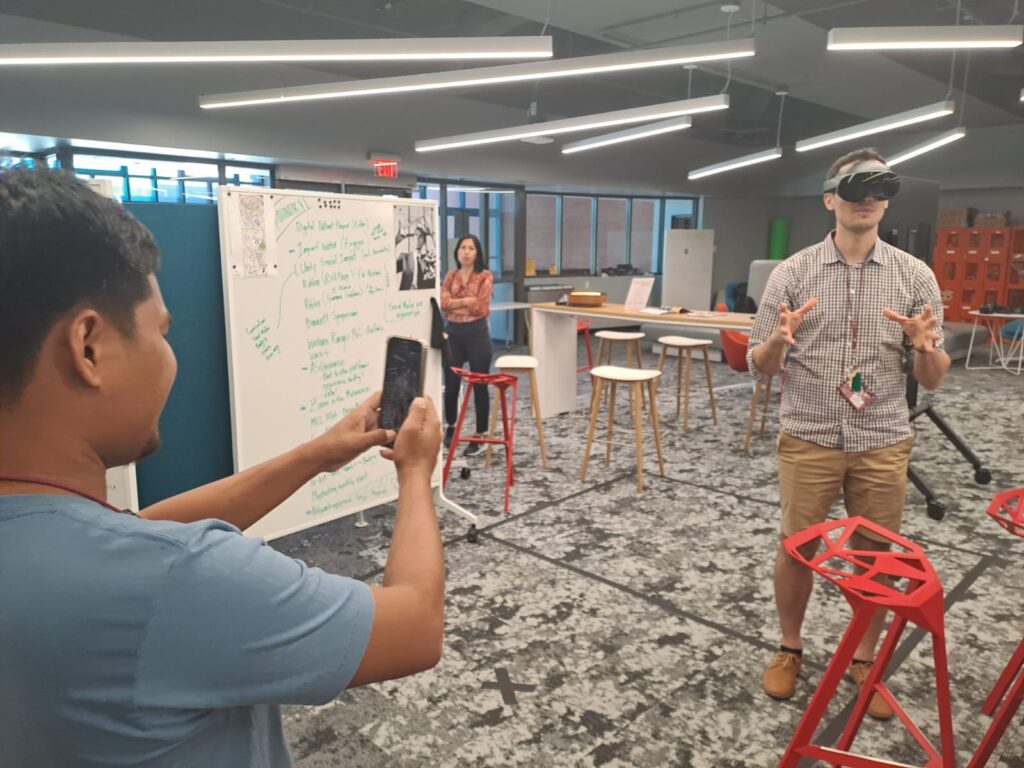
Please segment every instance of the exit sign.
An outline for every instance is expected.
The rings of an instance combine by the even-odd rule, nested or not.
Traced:
[[[398,160],[373,160],[374,177],[398,178]]]

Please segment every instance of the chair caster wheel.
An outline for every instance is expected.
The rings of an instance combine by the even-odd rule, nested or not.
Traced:
[[[936,501],[929,501],[927,505],[927,513],[929,517],[935,520],[941,520],[945,516],[946,508],[943,503]]]
[[[991,472],[986,468],[983,467],[976,470],[974,476],[976,482],[983,485],[989,484],[992,479]]]
[[[463,467],[460,471],[460,479],[469,479],[471,475],[471,469],[468,467]]]
[[[478,543],[478,532],[476,526],[472,525],[469,529],[467,533],[467,541],[470,543]]]

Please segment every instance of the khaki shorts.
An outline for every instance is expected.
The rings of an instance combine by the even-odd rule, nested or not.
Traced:
[[[777,448],[782,519],[781,528],[784,538],[825,520],[831,507],[842,491],[848,516],[861,516],[897,534],[900,530],[906,489],[909,458],[914,441],[913,437],[889,446],[864,452],[846,453],[837,448],[827,448],[780,432]]]

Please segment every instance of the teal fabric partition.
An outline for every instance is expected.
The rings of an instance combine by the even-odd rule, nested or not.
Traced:
[[[124,206],[153,232],[162,254],[162,266],[157,275],[165,302],[174,317],[169,339],[178,360],[178,373],[160,422],[161,450],[136,465],[141,507],[231,474],[233,467],[227,361],[217,211],[217,206],[135,203]]]

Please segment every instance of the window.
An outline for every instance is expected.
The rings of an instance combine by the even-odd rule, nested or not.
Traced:
[[[631,211],[630,238],[630,263],[636,269],[642,272],[655,272],[655,255],[659,240],[657,231],[661,200],[639,198],[632,200]]]
[[[216,188],[219,183],[219,169],[217,164],[174,160],[143,159],[126,156],[74,154],[75,173],[80,178],[112,178],[114,182],[114,194],[117,199],[127,202],[166,202],[211,204],[216,201]]]
[[[561,275],[586,275],[592,273],[591,260],[593,217],[593,197],[576,197],[564,196],[562,207],[561,234]]]
[[[599,198],[597,205],[597,268],[599,272],[605,268],[627,263],[628,259],[627,244],[627,200],[622,198]]]
[[[269,188],[271,185],[271,176],[269,168],[226,166],[224,183],[229,184],[256,186]]]
[[[556,195],[536,194],[531,193],[526,195],[526,244],[525,251],[527,262],[527,276],[532,271],[536,274],[547,274],[549,268],[556,264],[558,221],[558,199]]]
[[[514,275],[516,197],[514,191],[496,192],[492,190],[484,196],[488,213],[488,237],[489,241],[486,245],[486,251],[490,262],[489,267],[496,277],[510,277]]]

